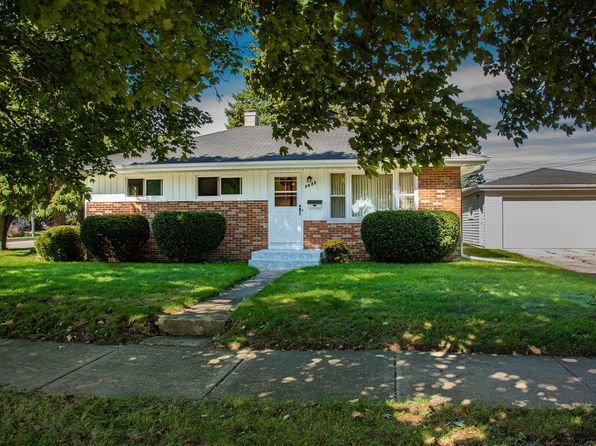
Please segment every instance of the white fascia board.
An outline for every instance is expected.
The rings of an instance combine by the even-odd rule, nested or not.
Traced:
[[[239,170],[280,169],[329,167],[346,168],[358,168],[357,159],[341,159],[339,160],[314,160],[310,161],[298,160],[276,161],[249,161],[227,162],[203,163],[171,163],[143,165],[134,165],[119,167],[115,167],[116,172],[123,173],[189,171],[200,170],[204,171],[215,170]],[[460,166],[469,169],[473,169],[470,173],[480,169],[489,159],[448,159],[445,160],[445,165],[450,166]]]

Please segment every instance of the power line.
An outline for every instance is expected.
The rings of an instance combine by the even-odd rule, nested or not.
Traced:
[[[591,164],[596,163],[596,157],[593,157],[585,159],[565,162],[552,163],[546,165],[542,165],[539,167],[577,167]],[[489,169],[491,168],[484,169],[484,172],[502,172],[522,170],[531,168],[536,166],[535,164],[528,166],[522,166],[513,168],[499,169]]]

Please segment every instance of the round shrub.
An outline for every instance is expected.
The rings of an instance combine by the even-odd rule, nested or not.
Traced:
[[[85,249],[81,241],[79,227],[75,226],[57,226],[49,229],[40,236],[35,242],[35,248],[38,254],[46,261],[81,261],[85,259]]]
[[[219,246],[224,237],[226,229],[226,220],[221,214],[211,212],[175,211],[173,212],[160,212],[154,217],[152,224],[153,236],[159,249],[168,259],[183,262],[192,262],[204,259],[205,255]]]
[[[353,256],[348,246],[341,240],[329,240],[323,244],[323,249],[325,253],[325,263],[345,263],[349,262],[353,260]]]
[[[148,239],[150,234],[149,221],[143,215],[102,215],[88,217],[81,223],[81,238],[83,243],[93,257],[105,261],[132,261],[138,259],[142,247]]]
[[[427,210],[420,211],[408,210],[382,211],[371,213],[363,219],[361,229],[362,239],[369,254],[373,260],[381,262],[391,262],[406,263],[439,261],[451,255],[458,244],[460,227],[458,217],[454,212]]]

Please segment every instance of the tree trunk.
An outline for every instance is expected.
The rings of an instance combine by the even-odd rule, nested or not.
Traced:
[[[0,250],[7,250],[7,238],[8,230],[15,216],[7,215],[0,215]]]

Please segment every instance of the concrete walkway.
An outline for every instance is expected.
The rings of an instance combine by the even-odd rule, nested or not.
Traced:
[[[158,317],[158,325],[162,333],[173,336],[213,336],[223,332],[231,311],[243,300],[255,294],[289,270],[264,270],[255,276],[214,297],[176,313],[168,314],[163,314]]]
[[[302,400],[388,398],[428,397],[436,401],[499,403],[518,406],[554,405],[567,407],[579,404],[596,404],[596,358],[573,358],[455,354],[413,352],[359,351],[232,351],[214,349],[207,341],[196,338],[152,338],[140,345],[110,346],[12,340],[0,340],[0,385],[39,389],[45,392],[105,396],[147,396],[180,399],[239,397]]]

